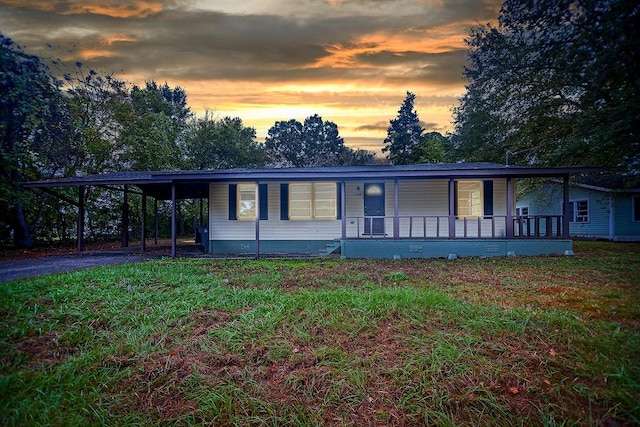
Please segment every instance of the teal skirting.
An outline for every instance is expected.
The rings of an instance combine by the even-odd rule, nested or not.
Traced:
[[[451,256],[462,257],[559,255],[573,254],[573,240],[555,239],[517,239],[513,240],[499,239],[463,239],[450,240],[438,239],[428,240],[406,239],[397,240],[387,239],[346,239],[339,242],[341,258],[446,258]],[[283,255],[292,254],[315,256],[321,255],[323,250],[334,244],[334,240],[267,240],[259,242],[259,253],[264,255],[271,254],[279,254]],[[210,254],[227,255],[255,255],[257,251],[256,242],[252,240],[209,241],[209,250]]]
[[[261,240],[259,243],[259,250],[260,254],[307,254],[317,256],[321,250],[326,249],[327,245],[333,243],[333,240]],[[249,255],[256,254],[256,244],[255,240],[216,240],[214,241],[209,241],[209,253],[213,254],[228,255]]]
[[[386,240],[348,239],[342,241],[341,256],[347,258],[446,258],[452,255],[459,257],[516,256],[520,255],[531,256],[536,255],[573,254],[573,240],[538,239],[514,240],[496,239],[486,240],[482,239],[472,240]]]

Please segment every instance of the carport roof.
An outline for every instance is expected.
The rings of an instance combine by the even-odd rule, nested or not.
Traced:
[[[489,178],[512,177],[518,178],[527,177],[559,177],[571,175],[602,172],[603,168],[593,167],[564,167],[550,168],[511,166],[494,163],[462,163],[444,164],[433,164],[349,166],[341,167],[272,168],[254,169],[230,169],[158,171],[117,172],[94,175],[51,179],[26,183],[25,188],[45,188],[79,186],[99,186],[132,185],[137,186],[150,196],[160,199],[171,199],[171,188],[175,183],[177,199],[208,197],[208,183],[230,181],[291,181],[314,180],[346,180],[452,178]]]

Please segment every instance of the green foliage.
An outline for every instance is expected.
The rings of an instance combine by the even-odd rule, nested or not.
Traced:
[[[549,166],[572,165],[603,165],[610,173],[625,176],[628,185],[637,187],[640,146],[640,108],[637,101],[640,91],[638,71],[640,67],[635,40],[639,38],[637,22],[637,3],[629,0],[589,1],[546,0],[535,2],[524,2],[507,0],[501,9],[498,27],[484,25],[473,28],[467,41],[469,48],[469,65],[465,71],[467,90],[455,112],[457,157],[467,160],[504,162],[507,151],[512,152],[511,163]]]
[[[255,141],[256,135],[255,129],[251,127],[245,127],[241,119],[228,117],[217,120],[211,117],[208,111],[203,118],[196,118],[189,122],[184,141],[185,161],[188,168],[201,170],[206,169],[223,169],[245,167],[263,167],[265,162],[264,147]]]
[[[325,121],[317,114],[305,119],[303,124],[294,119],[287,121],[278,121],[269,130],[265,142],[265,148],[270,164],[275,167],[305,167],[338,166],[372,164],[375,159],[374,153],[363,150],[354,150],[344,145],[344,139],[340,137],[337,125],[329,121]]]
[[[384,141],[383,153],[388,152],[387,157],[389,163],[398,165],[416,163],[418,162],[420,156],[418,148],[423,138],[424,129],[420,126],[420,122],[417,113],[414,109],[415,94],[408,92],[398,112],[397,118],[390,121],[390,125],[387,131],[387,136]]]

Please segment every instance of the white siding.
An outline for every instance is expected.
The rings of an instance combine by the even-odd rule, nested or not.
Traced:
[[[448,180],[444,179],[435,180],[405,180],[398,183],[399,217],[400,237],[409,237],[409,230],[412,237],[421,238],[425,236],[424,226],[426,222],[426,237],[448,237],[448,217],[449,213]],[[280,220],[280,182],[269,182],[268,187],[268,220],[259,221],[260,240],[327,240],[342,237],[342,220]],[[209,236],[210,240],[255,240],[255,221],[229,220],[228,198],[229,183],[211,183],[210,189]],[[364,233],[364,181],[350,181],[345,184],[346,219],[347,237],[353,238]],[[387,237],[393,236],[394,204],[394,181],[385,181],[385,230]],[[494,216],[506,216],[506,180],[494,180],[493,195]],[[481,219],[481,237],[491,237],[492,229],[490,219]],[[467,224],[467,237],[473,238],[478,236],[476,219],[468,219]],[[504,233],[504,218],[495,218],[496,238]],[[456,223],[456,236],[461,237],[464,233],[464,221],[460,218]],[[437,229],[438,221],[435,217],[439,217],[439,234]],[[383,182],[372,180],[366,183]]]
[[[280,220],[280,183],[270,182],[268,186],[268,220],[262,220],[259,224],[260,240],[326,240],[341,237],[341,220]],[[229,184],[235,183],[211,183],[210,188],[210,207],[209,236],[210,240],[250,240],[255,239],[256,228],[255,221],[229,220],[228,198]]]

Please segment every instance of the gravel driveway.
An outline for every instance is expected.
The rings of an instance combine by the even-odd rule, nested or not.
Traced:
[[[0,282],[4,282],[54,273],[59,273],[101,266],[113,265],[134,262],[139,262],[158,257],[157,255],[134,253],[106,253],[95,252],[80,254],[76,253],[64,255],[50,256],[46,256],[37,258],[0,261]]]

